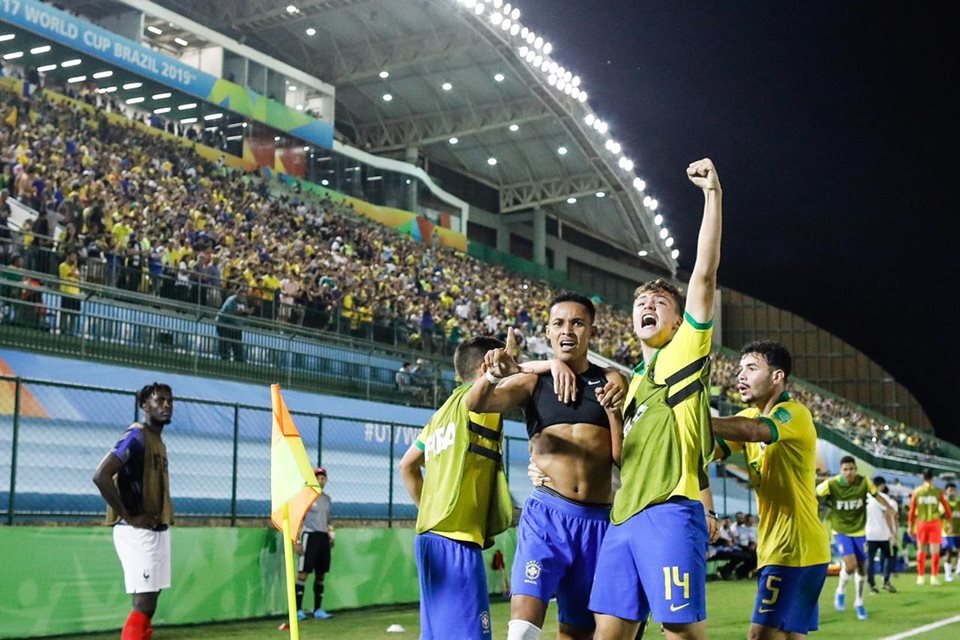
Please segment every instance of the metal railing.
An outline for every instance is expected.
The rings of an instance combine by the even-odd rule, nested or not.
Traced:
[[[288,387],[431,407],[439,406],[454,386],[454,375],[449,366],[424,367],[410,376],[412,385],[398,385],[397,374],[402,364],[413,359],[409,352],[386,349],[374,343],[328,335],[323,342],[301,330],[275,331],[254,321],[230,326],[218,324],[215,311],[175,313],[133,299],[126,303],[99,297],[95,287],[83,283],[80,295],[55,291],[24,272],[12,274],[22,279],[3,279],[11,273],[0,274],[0,344],[20,349],[214,377],[258,382],[271,381],[283,383]]]

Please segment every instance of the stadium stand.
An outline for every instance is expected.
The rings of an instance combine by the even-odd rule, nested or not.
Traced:
[[[312,197],[287,186],[225,165],[226,154],[211,163],[161,132],[134,121],[121,126],[106,120],[106,110],[116,108],[87,86],[71,90],[76,99],[47,89],[26,100],[8,90],[0,144],[5,169],[0,184],[23,204],[44,214],[8,230],[2,254],[24,256],[24,269],[52,275],[70,250],[79,252],[82,281],[212,308],[240,287],[249,291],[253,317],[380,342],[389,342],[440,355],[450,354],[460,340],[477,335],[502,335],[508,326],[515,327],[530,358],[550,353],[543,331],[554,288],[443,247],[428,246],[354,214],[350,207]],[[942,452],[942,444],[931,435],[873,416],[843,400],[803,385],[796,388],[818,421],[876,456],[893,449],[915,463]],[[601,322],[593,345],[598,355],[630,367],[640,353],[628,314],[598,300]],[[720,401],[736,406],[735,361],[719,353],[714,360],[714,379]]]

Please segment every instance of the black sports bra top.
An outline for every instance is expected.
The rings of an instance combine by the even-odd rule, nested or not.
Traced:
[[[574,424],[579,423],[590,424],[609,429],[610,425],[606,412],[596,397],[596,390],[606,384],[607,380],[604,369],[591,363],[586,371],[577,375],[577,397],[573,403],[565,404],[558,400],[554,388],[552,376],[548,373],[540,375],[532,395],[524,411],[528,436],[532,437],[547,427],[557,424]]]

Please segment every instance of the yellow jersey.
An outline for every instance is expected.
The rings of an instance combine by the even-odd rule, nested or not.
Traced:
[[[756,491],[759,517],[757,554],[759,567],[770,565],[801,567],[830,563],[829,533],[818,518],[818,502],[816,494],[816,431],[811,414],[807,408],[784,393],[768,415],[762,415],[758,408],[752,407],[741,411],[737,416],[762,420],[770,427],[771,439],[768,443],[725,442],[721,437],[716,441],[727,457],[734,451],[744,451],[751,483]]]

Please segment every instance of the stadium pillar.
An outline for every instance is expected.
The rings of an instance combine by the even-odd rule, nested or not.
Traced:
[[[141,44],[144,39],[143,34],[145,28],[143,12],[138,10],[127,10],[125,11],[118,11],[102,17],[96,20],[97,24],[106,29]]]
[[[510,228],[503,222],[498,222],[498,225],[496,229],[496,250],[507,255],[510,251]]]
[[[538,206],[533,208],[533,258],[535,263],[542,266],[546,266],[546,212]]]
[[[416,213],[418,204],[417,192],[419,184],[419,180],[412,180],[405,192],[405,208],[409,211]],[[410,146],[405,148],[405,160],[414,166],[418,166],[419,152],[418,147]]]

